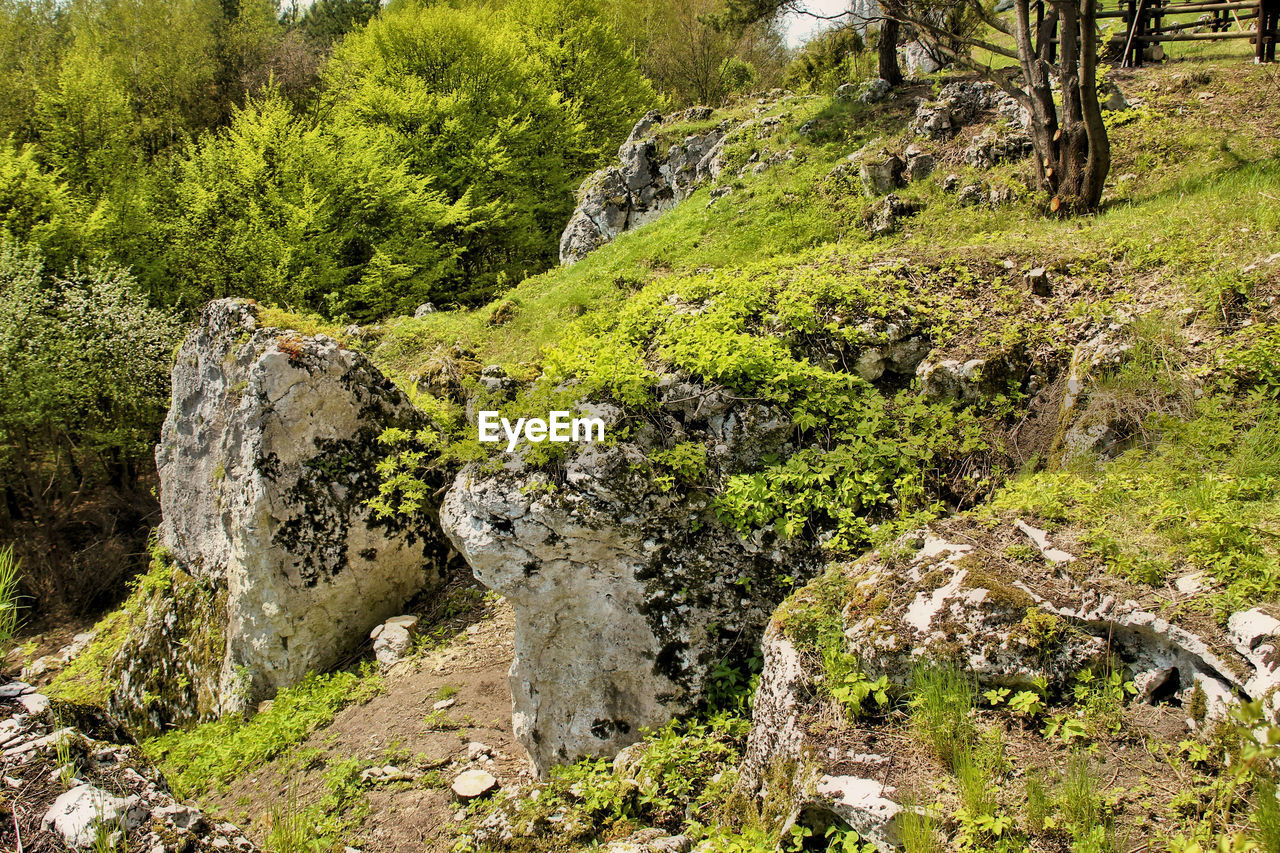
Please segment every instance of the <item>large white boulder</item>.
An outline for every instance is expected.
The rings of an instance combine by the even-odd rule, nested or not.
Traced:
[[[611,756],[638,739],[643,727],[656,727],[693,708],[702,697],[711,671],[735,651],[742,656],[752,647],[774,605],[786,594],[784,576],[805,577],[817,564],[808,544],[782,541],[768,532],[746,539],[720,522],[703,491],[666,491],[653,482],[648,458],[667,434],[674,441],[695,437],[709,446],[709,477],[740,468],[766,451],[780,451],[791,436],[787,421],[766,407],[734,400],[729,394],[672,378],[664,381],[654,419],[662,425],[612,446],[593,444],[580,447],[565,462],[559,484],[513,455],[500,473],[486,473],[476,465],[461,472],[441,507],[441,525],[481,581],[505,596],[515,612],[515,655],[510,675],[514,730],[540,773],[583,756]]]
[[[387,427],[419,428],[426,418],[362,355],[325,336],[306,337],[288,330],[260,327],[256,305],[241,300],[211,302],[179,351],[173,373],[172,404],[157,451],[162,511],[160,540],[174,569],[172,585],[150,603],[147,624],[136,631],[119,662],[121,684],[112,706],[134,721],[160,725],[171,720],[237,711],[261,701],[313,671],[329,668],[368,636],[370,629],[401,610],[408,599],[439,582],[447,550],[431,519],[379,518],[367,504],[380,488],[376,466],[385,451],[376,439]]]

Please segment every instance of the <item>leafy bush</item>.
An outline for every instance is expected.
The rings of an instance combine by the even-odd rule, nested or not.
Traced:
[[[145,479],[153,469],[153,447],[168,404],[170,362],[181,330],[175,318],[147,305],[128,272],[99,266],[57,277],[46,274],[42,253],[6,241],[0,247],[0,382],[0,481],[11,496],[0,508],[0,532],[26,535],[24,586],[46,605],[65,603],[80,606],[98,601],[132,564],[115,551],[101,548],[102,531],[127,525],[154,505]],[[77,539],[95,539],[95,549],[76,547]],[[95,498],[94,513],[85,515],[90,498]]]

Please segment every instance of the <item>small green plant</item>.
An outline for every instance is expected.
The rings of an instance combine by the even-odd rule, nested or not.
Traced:
[[[0,647],[7,647],[16,635],[19,625],[19,595],[18,590],[21,561],[16,557],[13,545],[0,549]]]
[[[296,685],[280,691],[269,709],[247,720],[230,716],[186,730],[171,732],[143,742],[143,750],[162,768],[175,791],[186,797],[225,785],[236,777],[283,754],[330,720],[342,707],[367,701],[382,691],[381,676],[369,665],[359,673],[339,672],[328,675],[310,675]]]
[[[950,768],[956,769],[960,760],[969,753],[974,736],[974,727],[970,716],[975,703],[975,688],[971,679],[952,663],[936,664],[920,663],[912,670],[912,696],[910,702],[912,722],[922,737],[931,744],[939,758]]]
[[[72,745],[72,734],[68,732],[63,732],[56,738],[54,742],[59,781],[64,789],[70,789],[76,773],[76,767],[73,760]],[[55,716],[54,725],[55,732],[63,727],[61,721]]]
[[[1114,827],[1110,814],[1104,809],[1097,780],[1086,754],[1077,753],[1068,761],[1060,794],[1060,806],[1065,828],[1072,836],[1074,853],[1116,853],[1119,848],[1115,838]]]
[[[898,827],[905,853],[942,853],[943,849],[935,819],[917,807],[913,800],[908,799],[903,802],[903,810],[899,819]]]

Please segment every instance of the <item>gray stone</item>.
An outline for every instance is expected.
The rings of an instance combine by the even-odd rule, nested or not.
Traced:
[[[960,188],[957,194],[957,203],[963,206],[975,206],[984,202],[984,188],[979,184],[969,184]]]
[[[610,756],[639,739],[642,727],[657,727],[697,706],[709,674],[737,638],[757,636],[783,593],[776,580],[780,572],[801,578],[816,564],[809,543],[779,540],[767,530],[745,538],[723,523],[706,504],[655,486],[648,455],[664,446],[662,435],[696,436],[708,446],[709,476],[758,462],[766,453],[785,453],[793,434],[788,420],[768,407],[669,375],[659,382],[660,405],[651,415],[654,425],[615,445],[579,444],[564,463],[562,484],[548,491],[546,473],[526,470],[516,454],[501,473],[485,473],[475,466],[463,470],[446,496],[440,515],[442,525],[481,582],[505,596],[515,612],[515,658],[510,672],[514,732],[526,748],[538,773],[586,755]],[[606,423],[615,423],[621,412],[600,409]]]
[[[411,615],[396,616],[374,628],[370,635],[377,661],[384,668],[389,667],[403,658],[410,649],[417,632],[419,618]]]
[[[911,145],[904,151],[905,165],[903,176],[907,182],[913,182],[921,180],[932,173],[936,165],[936,158],[916,145]]]
[[[924,43],[918,40],[912,40],[904,45],[900,50],[902,63],[908,76],[913,77],[935,73],[945,66]]]
[[[988,129],[973,139],[965,149],[962,156],[968,165],[981,169],[989,169],[999,164],[1020,160],[1032,153],[1033,147],[1030,138],[1021,132],[1009,133],[1002,133],[992,129]]]
[[[897,230],[901,220],[918,212],[921,206],[916,202],[902,199],[895,194],[889,194],[873,207],[867,219],[867,227],[872,236],[884,236],[892,233]]]
[[[173,400],[157,452],[162,513],[159,538],[169,558],[191,580],[176,582],[149,606],[145,624],[134,630],[117,660],[119,682],[111,709],[136,725],[158,727],[170,722],[248,709],[312,671],[325,671],[363,641],[372,627],[400,610],[408,599],[439,583],[448,548],[426,519],[378,518],[367,503],[380,492],[377,464],[384,454],[376,439],[388,427],[419,429],[427,419],[363,356],[326,337],[259,327],[256,306],[235,299],[211,302],[178,353],[173,373]],[[222,649],[198,656],[196,647],[217,641]],[[186,633],[200,626],[200,642],[185,642]]]
[[[42,819],[42,827],[60,837],[65,844],[78,850],[93,846],[100,828],[109,832],[118,827],[131,830],[141,825],[148,815],[148,809],[138,796],[116,797],[99,788],[85,784],[73,788],[60,795],[48,809]]]
[[[863,83],[858,90],[857,99],[860,103],[867,104],[877,103],[884,100],[890,96],[893,87],[888,81],[877,77]]]
[[[618,152],[619,164],[599,170],[584,181],[578,192],[579,203],[560,238],[560,262],[571,265],[624,232],[650,222],[709,182],[716,179],[723,168],[723,145],[730,133],[743,133],[752,122],[743,123],[730,131],[727,123],[700,134],[688,135],[681,143],[673,144],[661,158],[653,134],[663,123],[662,116],[654,111],[642,118]],[[701,120],[711,114],[702,107],[687,120]],[[669,118],[668,123],[684,120],[680,113]]]
[[[891,192],[903,183],[902,177],[905,165],[898,155],[885,151],[874,153],[865,153],[858,158],[859,175],[865,191],[871,196],[881,196]]]
[[[438,312],[436,308],[431,302],[427,302],[420,305],[415,311],[414,318],[420,320],[431,314]],[[356,326],[356,334],[359,334],[359,328]]]

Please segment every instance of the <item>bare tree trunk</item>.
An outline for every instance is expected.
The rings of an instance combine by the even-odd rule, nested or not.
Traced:
[[[898,86],[904,81],[898,61],[897,46],[901,24],[895,19],[886,17],[881,20],[879,35],[878,58],[878,71],[879,77],[885,80],[892,86]]]
[[[982,38],[980,34],[950,32],[908,0],[896,0],[885,6],[886,13],[914,26],[931,47],[958,64],[978,72],[1017,99],[1030,116],[1029,132],[1036,156],[1037,183],[1050,197],[1050,211],[1073,214],[1097,210],[1111,163],[1109,142],[1097,95],[1097,43],[1096,0],[1048,0],[1047,13],[1038,25],[1032,23],[1031,0],[1015,0],[1013,24],[995,15],[978,0],[959,0],[990,28],[1013,37],[1016,49]],[[977,47],[1017,61],[1020,81],[973,61],[966,48]],[[1057,65],[1051,61],[1054,31],[1059,32],[1060,54]],[[1061,95],[1061,106],[1056,103],[1050,78],[1055,72]]]

